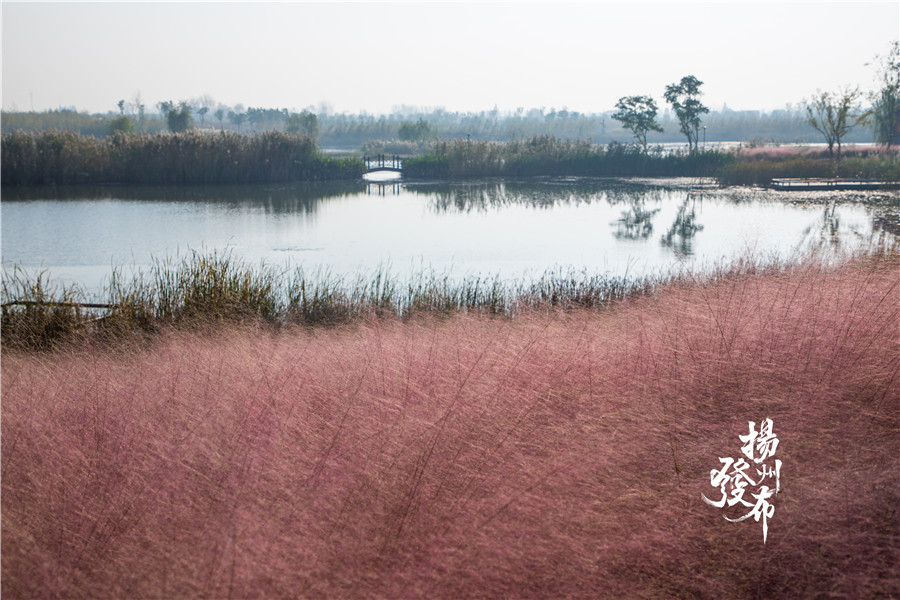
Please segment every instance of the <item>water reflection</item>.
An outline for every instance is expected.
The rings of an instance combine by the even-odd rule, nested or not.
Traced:
[[[508,184],[502,183],[491,185],[478,183],[451,185],[407,185],[407,189],[427,198],[430,209],[437,213],[469,213],[500,209],[515,204],[533,207],[551,206],[559,200],[534,190],[521,190],[517,193],[512,193]]]
[[[846,223],[840,211],[840,206],[835,200],[823,207],[821,219],[815,224],[806,229],[804,233],[811,242],[823,248],[839,249],[845,246],[850,239],[856,241],[879,235],[894,236],[900,236],[900,229],[896,219],[884,214],[873,214],[871,228],[864,229],[853,223]]]
[[[840,217],[836,212],[836,203],[833,202],[823,210],[823,219],[821,233],[821,238],[823,242],[827,242],[833,247],[837,248],[840,244],[839,234],[840,230]]]
[[[630,240],[641,240],[649,238],[653,232],[653,219],[656,214],[660,212],[660,208],[648,209],[644,200],[635,196],[627,210],[623,211],[620,218],[612,224],[615,228],[614,235],[617,239]]]
[[[141,186],[107,185],[51,186],[3,188],[3,202],[42,201],[82,201],[86,200],[194,204],[215,204],[218,209],[239,210],[249,208],[260,209],[269,214],[314,214],[321,202],[337,198],[356,196],[367,191],[366,182],[321,182],[263,185],[199,186]]]
[[[538,183],[528,182],[480,182],[445,184],[408,184],[404,186],[407,190],[427,198],[431,209],[438,213],[481,213],[516,206],[543,209],[550,209],[557,206],[586,204],[607,199],[607,195],[626,193],[627,187],[597,181],[589,182],[582,181],[572,182],[563,180]]]
[[[366,181],[366,194],[371,196],[372,195],[384,196],[389,195],[396,195],[400,194],[402,187],[401,182],[396,179],[391,180],[375,181]]]
[[[428,198],[429,208],[439,214],[459,213],[463,214],[484,213],[518,207],[547,210],[564,206],[598,203],[623,207],[618,218],[610,222],[613,237],[618,240],[638,242],[650,240],[656,231],[663,231],[659,238],[660,245],[679,258],[696,255],[695,242],[697,236],[705,227],[699,216],[705,198],[737,207],[750,205],[775,209],[792,205],[764,190],[736,195],[733,200],[723,199],[722,195],[629,182],[574,178],[519,182],[481,182],[426,184],[405,184],[403,188]],[[869,235],[855,223],[842,223],[841,211],[846,205],[833,199],[829,203],[813,205],[821,212],[821,218],[804,230],[802,243],[838,249],[848,235],[856,239]],[[897,203],[895,196],[858,208],[869,214],[869,231],[879,231],[900,237],[897,214],[887,213],[877,208]],[[662,206],[678,206],[674,211],[663,211]]]
[[[900,218],[896,215],[887,215],[881,214],[873,217],[873,230],[887,235],[891,235],[900,238]]]
[[[693,240],[698,231],[703,231],[703,226],[697,223],[696,211],[698,199],[689,193],[679,207],[674,221],[668,230],[661,238],[662,245],[671,249],[679,257],[685,257],[693,255]]]

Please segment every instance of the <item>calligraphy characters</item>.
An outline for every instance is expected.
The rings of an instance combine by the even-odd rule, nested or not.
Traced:
[[[776,452],[779,441],[773,430],[772,419],[767,418],[760,423],[758,432],[754,421],[749,421],[749,434],[737,436],[744,444],[741,448],[742,456],[736,460],[730,457],[718,459],[722,464],[721,468],[711,470],[710,484],[721,492],[721,498],[716,501],[711,500],[701,493],[702,499],[708,504],[717,508],[740,505],[751,510],[739,518],[731,518],[727,515],[723,515],[725,519],[731,522],[740,522],[752,517],[757,522],[762,521],[764,544],[767,538],[768,520],[773,516],[775,508],[771,501],[780,490],[780,477],[782,461],[774,458],[774,466],[769,460]]]

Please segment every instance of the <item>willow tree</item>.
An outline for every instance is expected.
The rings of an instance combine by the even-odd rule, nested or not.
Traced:
[[[656,122],[658,109],[654,100],[648,96],[630,96],[620,98],[616,105],[618,111],[611,117],[621,122],[623,126],[631,131],[637,141],[646,153],[647,147],[647,133],[650,131],[663,132],[663,128]]]

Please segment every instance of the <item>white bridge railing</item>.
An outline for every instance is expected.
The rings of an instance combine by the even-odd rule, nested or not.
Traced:
[[[402,171],[402,160],[400,156],[394,155],[389,156],[382,154],[374,156],[364,156],[363,160],[366,166],[367,171],[383,170]]]

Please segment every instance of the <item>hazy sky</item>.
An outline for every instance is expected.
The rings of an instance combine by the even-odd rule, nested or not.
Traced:
[[[165,99],[182,100],[208,94],[218,102],[258,107],[300,108],[326,103],[337,112],[386,112],[401,104],[457,110],[474,110],[552,107],[588,112],[610,110],[621,95],[652,94],[661,105],[664,86],[692,73],[704,82],[705,102],[713,108],[770,109],[801,101],[816,91],[851,84],[871,89],[875,68],[865,65],[900,36],[900,1],[875,2],[670,2],[492,3],[477,2],[181,3],[70,3],[2,2],[2,102],[4,109],[37,110],[72,106],[93,112],[115,110],[118,99],[130,100],[139,92],[148,108]]]

